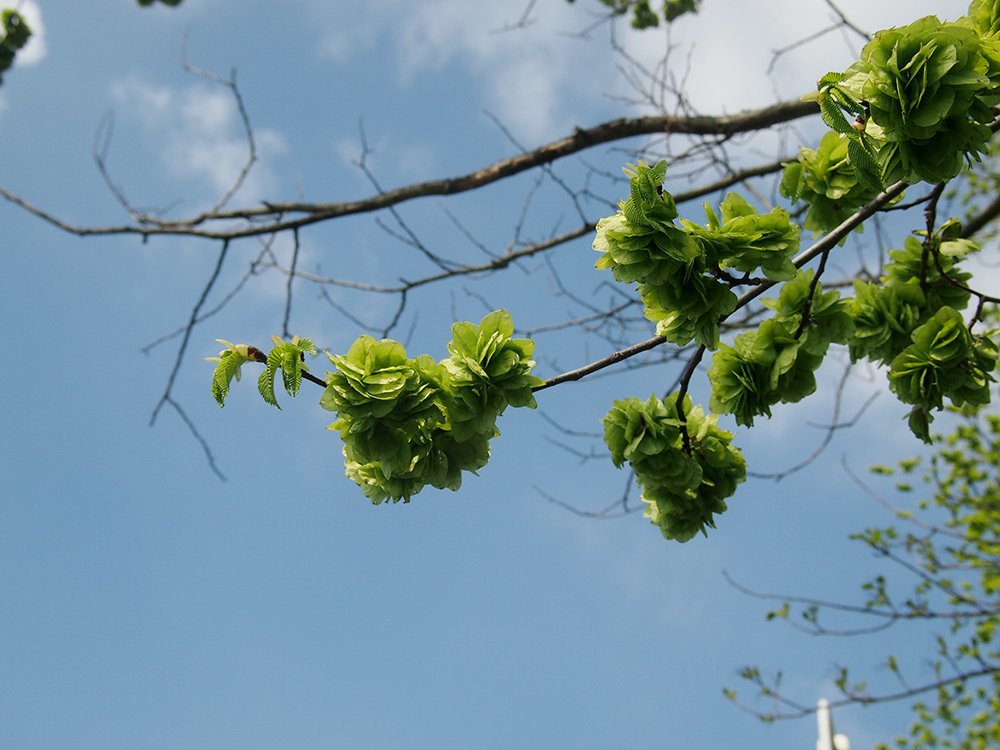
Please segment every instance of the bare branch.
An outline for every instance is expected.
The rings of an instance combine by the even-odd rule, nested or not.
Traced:
[[[199,324],[215,315],[234,299],[252,277],[257,274],[263,257],[269,252],[269,246],[274,237],[271,237],[255,259],[248,264],[247,270],[240,279],[215,307],[201,314],[194,322]],[[139,350],[144,354],[148,354],[156,347],[185,333],[191,323],[187,323],[178,328],[153,340]]]
[[[172,407],[188,428],[192,435],[202,448],[207,462],[212,472],[222,481],[227,481],[227,477],[223,474],[218,465],[215,457],[208,443],[197,428],[186,412],[176,400],[168,394],[164,398],[164,402]]]
[[[256,144],[252,127],[242,96],[236,83],[236,69],[231,70],[229,78],[224,78],[216,74],[192,65],[187,58],[188,35],[185,33],[182,40],[181,63],[184,70],[213,83],[220,85],[228,89],[232,95],[244,130],[247,146],[247,157],[239,173],[232,184],[207,213],[216,214],[225,207],[242,186],[257,160]]]
[[[869,32],[865,31],[849,20],[840,8],[831,0],[825,0],[826,4],[836,15],[843,26],[854,32],[865,42],[869,41],[872,36]]]
[[[923,694],[994,675],[1000,671],[1000,665],[988,665],[976,670],[962,671],[951,677],[944,678],[892,693],[874,694],[856,692],[845,686],[841,688],[845,697],[828,702],[828,708],[833,709],[845,706],[859,704],[867,706],[892,702],[916,697]],[[769,720],[782,720],[797,719],[814,714],[817,710],[815,706],[799,704],[779,695],[771,688],[763,687],[769,696],[793,710],[785,712],[770,712],[763,714],[738,703],[741,709],[753,715]]]
[[[825,428],[825,433],[821,442],[807,457],[790,467],[780,471],[767,473],[748,471],[746,476],[761,479],[772,479],[777,482],[809,466],[822,455],[829,446],[835,433],[840,430],[855,426],[867,410],[879,395],[878,391],[871,394],[863,403],[851,419],[844,421],[840,421],[840,413],[843,403],[843,392],[848,379],[851,373],[852,368],[850,364],[845,367],[835,393],[833,415],[830,423]]]
[[[493,31],[493,33],[503,33],[525,28],[536,23],[530,17],[532,11],[537,1],[538,0],[529,0],[519,19],[512,23],[508,22],[501,27]]]
[[[962,236],[968,238],[973,237],[990,223],[995,220],[1000,216],[1000,195],[997,195],[991,202],[981,209],[977,214],[967,221],[963,222],[962,229]]]
[[[289,272],[287,276],[285,308],[282,325],[282,336],[288,338],[292,335],[289,331],[289,323],[291,314],[292,300],[292,290],[300,249],[299,233],[297,229],[293,231],[293,245],[291,262]]]
[[[163,405],[171,401],[171,392],[182,362],[192,332],[197,323],[201,310],[222,270],[229,248],[229,241],[224,241],[212,273],[191,313],[188,325],[185,331],[163,394],[152,412],[149,424],[153,426]]]

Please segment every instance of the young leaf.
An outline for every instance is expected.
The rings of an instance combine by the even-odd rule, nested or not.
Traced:
[[[793,202],[793,203],[798,201],[805,186],[805,172],[804,165],[800,162],[786,163],[779,189],[781,194]]]
[[[837,132],[845,134],[849,134],[854,132],[850,124],[844,115],[842,110],[831,94],[829,88],[822,93],[819,101],[822,118],[829,127]]]
[[[276,399],[274,391],[274,381],[277,370],[280,366],[280,355],[279,350],[277,347],[269,353],[264,369],[258,379],[258,390],[264,401],[280,409],[281,408]]]
[[[847,148],[849,161],[857,174],[859,183],[867,189],[878,192],[883,189],[880,170],[873,154],[863,142],[863,137],[851,137],[848,142]]]
[[[250,347],[246,345],[236,345],[221,339],[217,339],[218,342],[224,344],[227,348],[222,351],[218,357],[210,357],[205,360],[218,363],[213,374],[212,383],[212,395],[221,408],[228,394],[233,377],[238,381],[241,376],[241,369],[243,364],[254,359],[250,352]]]
[[[271,338],[275,345],[267,358],[265,368],[258,380],[258,389],[264,401],[279,408],[274,391],[274,381],[278,370],[281,369],[283,386],[288,394],[294,397],[298,392],[302,378],[302,372],[307,369],[303,359],[305,354],[315,355],[317,350],[311,339],[294,336],[290,342],[283,341],[280,337],[275,336]]]
[[[828,72],[817,81],[817,87],[821,90],[840,82],[846,77],[846,74],[842,72]]]

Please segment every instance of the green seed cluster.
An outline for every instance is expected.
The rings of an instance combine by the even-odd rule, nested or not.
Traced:
[[[456,322],[448,349],[451,356],[438,363],[426,354],[410,360],[400,342],[361,336],[344,355],[328,355],[336,370],[326,374],[327,386],[320,403],[339,417],[329,428],[337,430],[343,439],[346,473],[374,504],[388,499],[406,502],[426,485],[456,490],[460,487],[463,471],[475,472],[489,461],[489,441],[500,434],[495,423],[508,405],[535,407],[531,388],[544,382],[531,376],[533,341],[513,338],[513,323],[508,313],[501,310],[488,315],[478,324]]]
[[[752,426],[756,416],[770,416],[770,407],[778,402],[794,403],[816,391],[815,371],[822,362],[831,343],[846,343],[853,327],[846,303],[837,291],[823,291],[821,285],[813,282],[813,271],[801,272],[783,287],[778,299],[763,302],[777,313],[756,329],[738,335],[731,346],[723,344],[713,358],[708,374],[713,389],[709,406],[714,412],[734,414],[738,424]]]
[[[900,400],[914,407],[909,414],[909,425],[912,432],[926,442],[930,443],[929,425],[932,418],[931,409],[943,409],[943,399],[948,398],[954,406],[980,406],[990,402],[990,383],[995,382],[992,373],[996,369],[998,353],[997,345],[991,337],[984,335],[973,335],[966,326],[961,314],[951,307],[944,307],[913,332],[911,344],[892,360],[889,372],[890,387]]]
[[[684,542],[714,526],[714,515],[726,511],[726,501],[745,478],[746,468],[742,454],[731,444],[732,434],[717,427],[715,415],[706,415],[700,406],[692,409],[689,397],[684,399],[683,418],[677,411],[676,394],[664,402],[652,395],[646,402],[633,398],[617,401],[603,420],[605,439],[615,466],[630,465],[642,490],[642,499],[647,505],[645,516],[660,528],[665,538]],[[687,447],[682,432],[682,423],[688,435]]]
[[[600,269],[611,269],[617,281],[637,284],[647,318],[656,323],[657,334],[681,346],[693,341],[714,349],[719,344],[719,321],[734,311],[738,299],[730,287],[737,282],[730,273],[750,274],[759,270],[774,281],[793,277],[795,270],[790,259],[799,246],[799,230],[780,207],[767,214],[759,214],[736,193],[730,193],[721,204],[721,219],[707,203],[704,207],[709,223],[704,227],[681,219],[682,228],[673,223],[678,214],[672,196],[662,188],[666,167],[665,161],[651,167],[642,162],[625,170],[631,176],[630,197],[619,204],[619,212],[598,222],[593,248],[603,254],[595,265]]]
[[[907,237],[903,248],[889,251],[890,259],[878,283],[854,281],[855,295],[850,312],[855,328],[850,344],[851,359],[867,358],[877,363],[888,364],[911,343],[911,333],[940,308],[949,307],[959,310],[966,308],[970,295],[964,288],[972,275],[957,268],[957,259],[975,247],[971,243],[947,240],[940,242],[937,254],[914,237]],[[943,236],[949,236],[947,227]]]
[[[990,139],[994,108],[1000,103],[1000,41],[996,37],[996,3],[973,3],[970,15],[954,23],[942,22],[930,15],[907,26],[880,31],[863,49],[859,60],[849,68],[839,86],[870,107],[871,133],[880,143],[878,153],[885,181],[942,182],[957,176],[967,157],[979,159]]]
[[[794,202],[804,201],[807,207],[803,227],[817,233],[825,233],[835,228],[876,195],[877,191],[866,186],[859,180],[857,172],[850,162],[848,145],[852,141],[844,134],[829,130],[823,137],[816,149],[801,148],[798,161],[786,164],[780,188],[782,194]]]

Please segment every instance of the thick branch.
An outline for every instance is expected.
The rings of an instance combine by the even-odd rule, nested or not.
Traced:
[[[727,136],[760,130],[814,114],[817,110],[815,103],[792,100],[734,115],[656,116],[617,119],[586,129],[577,128],[572,135],[464,175],[412,184],[363,199],[336,203],[266,203],[260,207],[203,213],[191,219],[171,221],[146,216],[139,225],[92,227],[80,226],[61,220],[1,186],[0,196],[64,231],[80,236],[103,235],[186,235],[220,239],[233,239],[294,229],[337,217],[376,211],[421,197],[450,195],[473,190],[599,145],[641,135],[664,134],[713,135]],[[202,225],[236,220],[259,221],[263,223],[215,230]],[[303,214],[290,219],[283,218],[289,214]]]
[[[997,195],[994,200],[984,207],[974,216],[962,224],[962,236],[968,238],[972,237],[1000,215],[1000,195]]]

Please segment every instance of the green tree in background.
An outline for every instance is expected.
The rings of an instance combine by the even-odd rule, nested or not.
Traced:
[[[987,750],[1000,746],[1000,415],[992,408],[968,408],[958,411],[954,430],[934,437],[931,455],[900,461],[896,467],[874,466],[870,471],[877,477],[895,479],[895,489],[901,496],[917,498],[905,508],[889,503],[873,487],[857,482],[899,519],[897,524],[870,528],[852,536],[883,562],[885,570],[863,584],[864,599],[857,603],[830,602],[811,597],[784,598],[779,608],[767,614],[769,619],[786,621],[813,635],[859,636],[916,625],[933,632],[924,659],[912,654],[888,655],[883,668],[893,679],[875,689],[844,666],[835,681],[843,697],[831,705],[867,705],[911,699],[914,719],[908,733],[890,745],[905,750],[953,749],[958,750]],[[758,667],[746,667],[741,673],[763,699],[779,704],[777,709],[757,714],[766,720],[798,717],[812,711],[783,692],[780,678],[769,681]],[[726,691],[736,701],[736,691]]]

